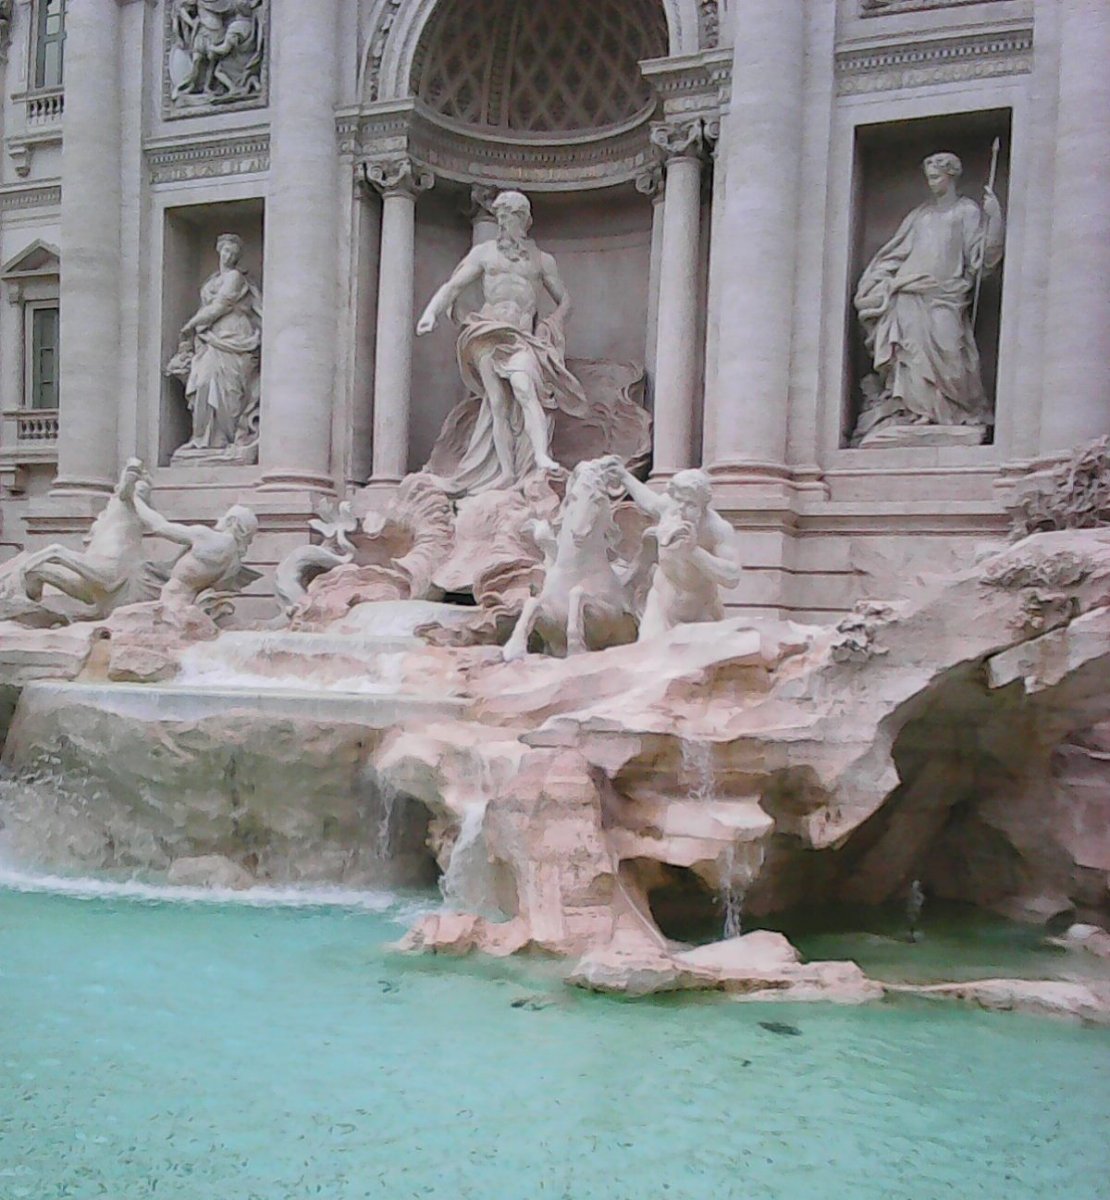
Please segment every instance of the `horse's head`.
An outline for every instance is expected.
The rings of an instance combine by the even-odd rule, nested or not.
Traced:
[[[590,460],[577,464],[569,478],[561,513],[561,531],[568,535],[576,546],[581,546],[595,536],[609,541],[614,526],[604,468],[599,460]]]

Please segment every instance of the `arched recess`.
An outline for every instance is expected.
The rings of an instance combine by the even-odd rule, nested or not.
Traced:
[[[360,64],[359,92],[362,104],[410,97],[413,65],[423,32],[440,0],[375,0]],[[717,37],[719,0],[659,0],[667,22],[670,57],[692,54],[715,45]]]

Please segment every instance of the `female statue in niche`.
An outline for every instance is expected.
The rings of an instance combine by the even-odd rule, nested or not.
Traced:
[[[993,423],[990,402],[984,390],[973,325],[972,298],[982,274],[997,267],[1003,254],[1004,226],[1000,205],[990,185],[984,189],[983,206],[955,191],[963,165],[954,153],[937,153],[923,160],[925,176],[933,197],[906,215],[894,237],[879,250],[861,276],[854,300],[875,372],[864,380],[865,409],[852,444],[907,444],[916,440],[904,427],[937,426],[979,426],[978,440],[982,440],[983,427]]]
[[[178,351],[165,369],[167,375],[182,380],[192,419],[192,437],[173,455],[172,464],[224,463],[251,464],[257,462],[260,392],[260,354],[262,323],[261,292],[239,266],[243,241],[235,234],[223,234],[216,240],[220,267],[201,287],[201,307],[183,327]]]

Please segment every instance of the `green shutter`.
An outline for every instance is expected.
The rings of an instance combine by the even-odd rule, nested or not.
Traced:
[[[35,87],[40,88],[58,88],[63,84],[65,25],[65,0],[37,0],[37,18],[35,62]]]
[[[57,409],[59,399],[58,376],[59,328],[59,309],[55,308],[40,308],[33,310],[32,323],[32,386],[31,407],[35,409]]]

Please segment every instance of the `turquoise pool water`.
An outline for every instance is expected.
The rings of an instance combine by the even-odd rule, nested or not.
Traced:
[[[412,901],[368,897],[355,906],[271,907],[26,893],[0,890],[0,1196],[3,1200],[108,1197],[112,1200],[360,1200],[365,1197],[506,1200],[740,1200],[1095,1199],[1108,1196],[1106,1132],[1110,1118],[1110,1034],[1045,1021],[910,1001],[863,1008],[738,1004],[714,998],[625,1003],[564,990],[549,967],[396,958],[383,950],[412,910]],[[792,1023],[798,1035],[769,1032],[760,1021]]]

